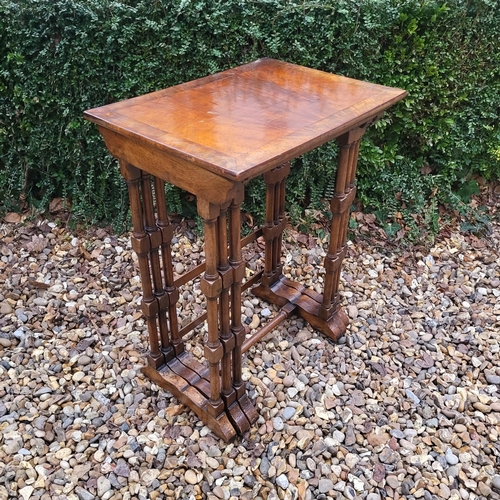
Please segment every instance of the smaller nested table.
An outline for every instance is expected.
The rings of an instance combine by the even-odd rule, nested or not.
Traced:
[[[160,386],[168,390],[191,409],[219,436],[227,441],[248,430],[259,416],[247,395],[242,377],[242,354],[292,313],[298,313],[315,328],[336,341],[346,330],[348,319],[340,308],[338,288],[342,261],[344,257],[349,209],[355,195],[354,181],[360,140],[367,127],[376,121],[386,109],[404,97],[405,91],[355,80],[270,59],[261,60],[171,88],[87,111],[84,116],[97,124],[109,150],[119,161],[122,174],[128,184],[133,224],[132,245],[138,256],[143,292],[142,308],[148,327],[150,350],[145,373]],[[329,249],[324,264],[326,274],[323,294],[319,294],[283,276],[281,260],[282,233],[286,224],[285,207],[285,180],[290,171],[290,160],[336,138],[340,148],[334,195],[331,200],[332,223]],[[165,180],[196,195],[198,212],[204,221],[205,263],[174,280],[171,250],[172,228],[167,214]],[[240,230],[240,206],[244,197],[244,184],[262,174],[267,187],[265,226],[241,241]],[[254,285],[253,293],[282,308],[275,318],[248,339],[241,318],[241,298],[243,290]],[[179,295],[178,288],[204,272],[200,285],[206,299],[206,313],[183,328],[179,328],[176,307]],[[265,238],[265,258],[263,272],[244,283],[245,267],[240,248],[261,235]],[[208,324],[208,336],[204,353],[208,367],[194,359],[184,349],[183,336],[206,320]]]

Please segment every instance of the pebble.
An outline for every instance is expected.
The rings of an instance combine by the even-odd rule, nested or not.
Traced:
[[[12,343],[9,339],[2,337],[0,337],[0,346],[6,348],[7,348],[11,347]]]
[[[23,340],[26,336],[25,332],[23,328],[19,328],[15,330],[12,335],[17,339],[19,340]]]
[[[445,456],[446,460],[449,465],[455,465],[459,462],[459,458],[454,454],[450,448],[449,447],[446,451]]]
[[[92,358],[88,357],[90,356],[83,355],[79,357],[77,362],[79,366],[85,366],[91,363],[92,362]]]
[[[284,423],[282,418],[280,417],[275,417],[273,420],[273,426],[276,431],[282,431],[284,428]]]
[[[394,489],[398,488],[400,486],[400,482],[396,476],[390,475],[391,476],[387,476],[386,481],[389,486]]]
[[[73,454],[73,451],[69,448],[62,448],[55,453],[55,457],[60,460],[63,460],[69,457]]]
[[[390,465],[393,464],[398,461],[399,457],[398,453],[389,448],[384,448],[380,454],[379,456],[379,460],[383,463]]]
[[[213,490],[214,495],[218,498],[221,499],[226,499],[226,495],[225,489],[223,489],[220,485],[216,485],[214,489]],[[227,497],[228,499],[229,497],[229,496]]]
[[[260,324],[260,318],[257,314],[253,314],[252,319],[249,325],[250,330],[257,329]]]
[[[492,493],[492,489],[485,483],[481,481],[478,484],[478,489],[480,494],[484,497],[488,498],[490,497]]]
[[[494,489],[500,491],[500,475],[498,474],[497,474],[493,476],[491,484]]]
[[[401,493],[404,495],[409,495],[411,490],[413,489],[414,484],[413,480],[409,479],[410,480],[406,480],[401,483]]]
[[[5,302],[1,302],[0,305],[0,314],[3,315],[7,315],[12,313],[13,311],[12,307],[7,303]]]
[[[500,375],[496,375],[494,372],[487,370],[485,370],[485,377],[488,384],[499,385],[500,385]]]
[[[270,317],[272,313],[271,313],[270,309],[266,307],[267,308],[262,309],[260,313],[262,317],[266,318]]]
[[[122,460],[119,460],[114,470],[114,472],[117,476],[128,477],[130,476],[130,469],[126,462]],[[129,455],[128,455],[124,452],[123,456],[126,458],[130,458],[134,456],[132,451],[129,457]]]
[[[357,305],[348,305],[347,308],[347,312],[349,316],[351,319],[355,319],[358,317],[359,313],[358,308],[355,306]]]
[[[145,470],[141,475],[141,482],[145,484],[146,486],[150,486],[157,478],[160,474],[160,471],[156,469]]]
[[[349,470],[350,469],[354,469],[357,464],[360,460],[360,458],[358,455],[351,453],[347,453],[345,457],[345,463]]]
[[[34,491],[34,487],[32,486],[25,486],[19,490],[19,492],[21,496],[24,500],[29,500],[29,499]]]
[[[337,429],[335,429],[332,433],[332,437],[333,441],[332,446],[337,446],[344,442],[346,438],[346,434],[341,431]]]
[[[406,390],[406,395],[415,405],[419,405],[420,404],[420,400],[411,390],[407,389]]]
[[[281,488],[284,490],[286,490],[289,486],[289,481],[286,475],[284,474],[280,474],[280,475],[276,477],[276,484]]]
[[[194,485],[199,483],[201,479],[201,478],[198,477],[198,473],[192,470],[187,470],[184,476],[185,480],[188,484]]]
[[[103,476],[100,476],[97,480],[97,492],[98,496],[102,498],[111,488],[112,487],[110,482],[109,479]]]
[[[493,229],[483,248],[474,247],[468,237],[453,231],[422,254],[418,248],[406,256],[372,246],[362,238],[349,243],[342,271],[340,298],[350,321],[347,333],[336,344],[311,328],[299,317],[291,316],[244,356],[244,381],[260,418],[245,435],[226,445],[168,392],[160,389],[141,372],[148,346],[147,325],[140,309],[141,299],[137,263],[127,236],[110,235],[104,229],[79,233],[76,247],[67,228],[28,222],[14,234],[7,224],[0,227],[0,265],[0,302],[0,463],[4,464],[0,481],[0,498],[14,496],[5,490],[10,483],[19,499],[44,498],[42,491],[50,487],[52,496],[88,500],[184,498],[233,499],[355,499],[408,498],[468,500],[498,496],[500,485],[493,445],[500,435],[500,349],[497,332],[500,314],[496,249],[499,243],[498,223],[493,219]],[[298,276],[304,286],[321,291],[323,274],[314,279],[315,258],[322,259],[328,249],[320,242],[308,253],[284,237],[283,273]],[[177,275],[202,263],[202,240],[178,232],[172,245]],[[206,307],[197,282],[180,290],[179,321],[190,321]],[[245,291],[243,310],[248,326],[258,328],[276,308]],[[186,339],[186,351],[203,358],[204,325]],[[37,236],[49,232],[42,256],[34,245],[28,253],[17,249],[18,242],[33,242],[31,230]],[[247,255],[252,270],[259,270],[262,249],[255,243]],[[45,283],[48,288],[25,286],[36,281]]]
[[[20,322],[25,323],[28,321],[28,317],[24,312],[23,310],[17,310],[16,309],[15,314],[17,318]]]
[[[80,500],[94,500],[95,496],[83,488],[79,486],[76,486],[75,491],[79,499]]]
[[[326,493],[334,489],[334,484],[332,480],[323,478],[319,480],[318,485],[318,489],[319,493]]]
[[[451,497],[451,493],[450,489],[447,484],[443,483],[442,482],[439,486],[439,489],[440,497],[444,499],[445,500],[449,499]]]

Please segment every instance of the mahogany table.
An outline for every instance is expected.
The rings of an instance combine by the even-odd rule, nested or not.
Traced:
[[[143,292],[142,308],[148,327],[150,349],[145,373],[160,386],[168,390],[197,414],[218,436],[228,441],[248,430],[259,416],[247,395],[242,377],[242,354],[293,312],[299,314],[316,329],[336,341],[345,331],[349,320],[340,308],[338,289],[350,207],[355,195],[354,181],[360,140],[367,127],[376,121],[386,109],[404,97],[405,91],[351,79],[271,59],[261,59],[246,65],[156,92],[86,111],[84,117],[97,124],[111,154],[118,158],[122,174],[128,185],[133,223],[132,246],[138,256]],[[290,160],[332,139],[337,139],[340,149],[334,197],[330,200],[333,218],[328,252],[324,264],[326,271],[324,290],[322,296],[283,276],[280,256],[283,230],[285,226],[285,180],[290,170]],[[167,213],[164,184],[165,180],[196,195],[198,212],[204,223],[205,263],[174,280],[171,250],[172,228]],[[244,197],[244,184],[262,173],[267,187],[265,226],[242,241],[240,234],[240,206]],[[249,339],[241,318],[241,296],[243,290],[255,284],[252,293],[282,307],[278,315]],[[206,298],[206,313],[184,328],[179,328],[176,310],[179,287],[204,272],[199,285]],[[243,284],[246,264],[242,261],[241,246],[262,234],[265,241],[264,271]],[[207,319],[208,331],[204,352],[208,367],[194,359],[184,348],[183,336]]]

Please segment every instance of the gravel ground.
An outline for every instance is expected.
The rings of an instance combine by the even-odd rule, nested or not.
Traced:
[[[247,353],[243,376],[261,417],[249,433],[229,446],[214,436],[192,413],[140,373],[147,348],[147,333],[139,308],[140,290],[137,265],[127,237],[117,237],[101,229],[82,235],[44,220],[0,227],[0,499],[114,499],[319,499],[466,499],[500,498],[500,272],[499,267],[500,225],[496,223],[486,240],[449,231],[429,250],[410,252],[371,244],[361,237],[368,228],[362,216],[356,239],[350,243],[342,280],[343,301],[351,321],[347,334],[335,345],[295,316]],[[322,274],[315,275],[324,255],[324,244],[311,238],[298,238],[290,232],[284,253],[286,273],[310,286],[321,287]],[[178,231],[173,250],[178,274],[203,258],[202,243],[194,234]],[[254,329],[277,311],[247,294],[243,305],[244,319]],[[183,323],[204,309],[197,283],[181,291]],[[262,247],[256,244],[245,253],[252,269],[259,268]],[[203,326],[187,340],[193,355],[200,355]]]

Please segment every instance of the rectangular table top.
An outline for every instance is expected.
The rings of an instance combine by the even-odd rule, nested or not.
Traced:
[[[231,180],[245,181],[335,138],[379,113],[404,97],[406,91],[356,80],[268,58],[264,58],[220,73],[155,92],[86,111],[84,115],[88,120],[132,140],[161,150]]]

